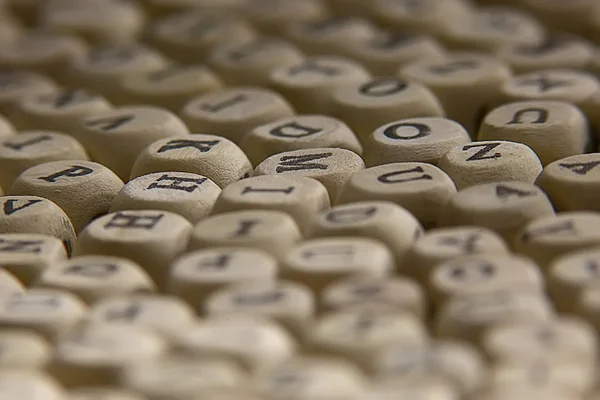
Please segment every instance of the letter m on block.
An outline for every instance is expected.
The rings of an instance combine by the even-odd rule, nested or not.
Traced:
[[[276,172],[280,173],[292,171],[309,170],[328,170],[329,165],[321,163],[315,161],[329,158],[334,154],[329,152],[327,153],[310,154],[294,156],[284,156],[280,158],[278,166],[276,168]]]

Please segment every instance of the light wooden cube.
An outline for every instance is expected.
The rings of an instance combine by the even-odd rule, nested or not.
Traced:
[[[145,22],[145,15],[137,3],[122,2],[112,0],[104,1],[69,2],[61,4],[61,2],[48,3],[40,14],[40,22],[41,26],[58,31],[77,35],[94,44],[113,43],[127,43],[135,41],[143,29]]]
[[[80,119],[107,112],[112,108],[111,104],[102,96],[83,89],[65,89],[55,93],[24,98],[15,106],[10,118],[20,130],[53,130],[71,134],[75,129]]]
[[[248,178],[232,183],[225,187],[217,199],[212,210],[212,214],[220,214],[232,211],[238,211],[249,209],[275,210],[285,212],[293,218],[301,231],[305,232],[310,225],[310,221],[313,215],[330,207],[330,202],[327,190],[319,181],[310,178],[298,176],[265,175]]]
[[[555,101],[524,101],[505,104],[496,108],[486,115],[479,129],[478,140],[488,141],[493,140],[504,140],[522,143],[534,150],[544,166],[562,158],[584,153],[589,149],[591,138],[587,120],[585,114],[575,106],[567,102]]]
[[[239,10],[254,26],[264,34],[270,36],[276,36],[284,34],[290,25],[301,22],[310,22],[319,21],[330,16],[330,11],[327,2],[323,0],[304,0],[300,2],[292,0],[249,0],[244,3]]]
[[[533,184],[543,168],[540,160],[535,152],[529,147],[521,143],[497,140],[499,141],[480,141],[454,147],[442,156],[438,164],[439,168],[448,174],[459,190],[475,185],[496,182],[521,182]]]
[[[224,247],[220,248],[211,248],[190,252],[180,257],[171,265],[165,291],[184,300],[195,308],[200,308],[205,300],[210,294],[231,284],[242,284],[249,282],[275,281],[279,274],[278,261],[271,255],[263,250],[241,247]]]
[[[169,65],[160,70],[135,73],[124,76],[120,82],[121,96],[117,99],[120,104],[150,104],[165,108],[175,113],[179,112],[190,98],[222,90],[224,85],[220,78],[212,71],[203,65]]]
[[[200,133],[207,132],[214,132],[236,143],[240,142],[246,134],[256,127],[276,120],[294,115],[294,111],[291,105],[280,95],[270,90],[257,87],[247,87],[233,88],[219,92],[206,94],[189,100],[179,113],[191,131]]]
[[[92,386],[117,386],[122,380],[122,374],[134,365],[153,364],[166,352],[167,348],[165,341],[157,335],[151,332],[137,328],[105,325],[101,326],[92,326],[88,325],[75,330],[57,342],[52,360],[48,368],[49,372],[65,387],[70,388]]]
[[[538,70],[562,68],[569,68],[586,70],[593,59],[595,50],[593,43],[578,37],[566,35],[550,35],[537,43],[529,44],[518,44],[512,43],[501,46],[496,53],[496,56],[508,64],[515,73],[521,74],[531,72]]]
[[[409,211],[424,227],[429,228],[437,223],[442,206],[456,194],[456,186],[446,173],[434,165],[426,163],[409,162],[407,163],[394,163],[371,167],[353,174],[342,187],[336,199],[335,204],[344,204],[367,201],[387,201],[395,203]]]
[[[343,148],[354,152],[360,155],[362,151],[362,147],[353,131],[341,120],[332,117],[319,115],[300,115],[281,119],[256,127],[246,134],[241,142],[240,146],[248,156],[253,165],[257,165],[269,157],[280,153],[302,149],[321,148]]]
[[[73,389],[69,391],[69,400],[145,400],[138,394],[130,390],[113,387],[99,386],[93,387],[85,387]]]
[[[233,86],[240,85],[249,85],[264,86],[268,84],[271,71],[277,68],[294,65],[302,61],[305,57],[302,51],[292,44],[284,40],[273,38],[258,38],[251,41],[239,44],[227,44],[219,46],[211,52],[207,62],[227,85]]]
[[[2,207],[0,210],[0,233],[5,234],[39,234],[53,236],[62,241],[68,254],[70,254],[75,244],[76,236],[73,226],[69,218],[63,210],[53,202],[45,198],[34,196],[2,196],[0,200]]]
[[[18,134],[7,138],[0,142],[0,187],[9,188],[20,174],[27,169],[46,162],[68,160],[88,160],[88,154],[82,145],[72,137],[66,134],[58,132],[45,130],[33,130],[29,131],[23,131]]]
[[[129,210],[136,210],[153,209],[173,212],[182,216],[194,223],[209,215],[215,202],[221,193],[221,189],[209,179],[201,175],[182,172],[160,172],[140,176],[128,182],[112,201],[110,212]]]
[[[259,317],[238,315],[239,316],[214,317],[206,319],[179,333],[173,340],[175,352],[193,355],[195,357],[202,357],[211,358],[216,357],[230,359],[237,362],[252,373],[257,373],[276,366],[293,356],[297,350],[297,344],[293,337],[278,324],[268,319]]]
[[[45,400],[65,400],[67,396],[65,392],[56,381],[43,372],[22,370],[14,369],[16,370],[6,370],[0,371],[0,393],[7,399],[32,400],[36,400],[41,398]]]
[[[417,81],[429,88],[439,100],[447,117],[461,123],[473,137],[478,129],[480,113],[496,95],[504,83],[510,79],[511,75],[510,69],[503,63],[495,58],[477,53],[450,53],[443,60],[433,59],[416,60],[400,68],[398,75],[403,79]],[[461,101],[455,100],[461,97]]]
[[[366,167],[360,156],[350,150],[338,148],[314,148],[283,152],[267,158],[257,166],[254,171],[255,176],[267,175],[302,176],[318,180],[327,188],[330,199],[336,199],[340,190],[349,178]]]
[[[376,27],[367,19],[358,17],[346,17],[334,16],[336,17],[325,18],[314,21],[295,22],[290,24],[285,31],[285,36],[288,38],[307,54],[314,55],[345,55],[345,49],[352,43],[373,39],[377,33]]]
[[[158,210],[129,210],[114,212],[95,219],[80,234],[73,254],[77,256],[86,255],[102,255],[126,258],[139,264],[148,274],[159,288],[164,288],[168,274],[169,265],[185,250],[192,227],[191,223],[180,215],[171,212]]]
[[[269,318],[279,323],[296,337],[303,338],[310,328],[316,312],[316,302],[312,292],[308,287],[295,283],[282,280],[276,281],[265,281],[233,285],[219,290],[210,295],[203,304],[202,310],[208,317],[221,317],[226,318],[230,316],[243,315]]]
[[[435,38],[424,35],[409,35],[388,30],[377,32],[375,36],[366,40],[356,41],[347,44],[344,50],[345,55],[350,58],[355,60],[363,65],[375,76],[391,76],[395,75],[399,67],[419,59],[433,58],[434,59],[442,59],[445,52],[442,46]]]
[[[564,211],[587,210],[595,211],[600,209],[596,203],[600,181],[600,169],[595,168],[600,164],[600,154],[596,153],[590,154],[581,154],[563,158],[556,161],[546,166],[538,178],[536,182],[549,196],[558,211]]]
[[[40,335],[27,330],[8,330],[0,333],[0,347],[3,351],[0,355],[0,370],[9,370],[13,369],[32,370],[41,369],[45,367],[52,355],[52,348],[48,342]]]
[[[210,134],[193,134],[185,136],[173,137],[155,141],[144,149],[137,158],[131,170],[131,179],[137,178],[147,174],[163,172],[168,173],[176,171],[197,174],[208,178],[222,188],[249,176],[252,171],[252,165],[244,153],[237,145],[227,138]]]
[[[300,356],[288,360],[273,368],[257,375],[254,385],[259,395],[275,400],[324,400],[334,398],[347,398],[365,394],[367,390],[367,378],[354,364],[335,358],[324,356]]]
[[[100,93],[117,104],[122,95],[121,80],[127,75],[146,72],[159,71],[165,68],[170,63],[164,56],[153,49],[141,44],[122,44],[93,47],[84,58],[75,60],[65,72],[67,86],[86,88],[94,92]]]
[[[377,128],[363,140],[365,161],[368,166],[375,166],[385,164],[404,162],[419,162],[437,164],[443,155],[452,148],[459,145],[465,145],[471,142],[471,137],[464,127],[452,120],[439,117],[422,117],[403,119],[388,123]]]
[[[415,241],[423,232],[423,228],[416,218],[405,209],[393,203],[386,201],[365,201],[336,206],[328,210],[323,211],[311,217],[311,224],[307,231],[307,237],[315,238],[334,237],[365,237],[380,241],[388,247],[394,254],[397,268],[402,268],[404,257]]]
[[[7,233],[0,235],[0,261],[4,269],[19,279],[23,284],[28,285],[41,273],[48,268],[56,263],[64,261],[67,257],[67,253],[66,248],[61,240],[55,237],[44,234],[30,233]]]
[[[217,247],[249,247],[263,250],[279,259],[285,256],[288,252],[302,237],[300,230],[292,217],[281,211],[271,210],[244,210],[229,212],[208,217],[195,225],[188,244],[188,251]]]
[[[179,298],[165,295],[139,293],[109,297],[94,304],[88,315],[88,322],[92,325],[97,325],[101,326],[110,325],[139,327],[144,330],[149,330],[169,339],[182,332],[186,332],[193,324],[195,320],[195,313],[192,308]]]
[[[349,277],[358,276],[369,278],[382,278],[393,274],[396,268],[396,264],[393,253],[380,241],[369,238],[356,237],[340,238],[320,238],[304,241],[290,249],[281,263],[280,276],[284,279],[301,283],[310,288],[319,295],[327,285]]]
[[[87,48],[84,42],[75,36],[49,32],[44,30],[33,30],[33,31],[4,46],[0,47],[0,66],[9,69],[24,69],[48,75],[58,80],[63,79],[63,70],[75,60],[84,56]]]
[[[158,140],[177,137],[185,137],[189,135],[189,131],[181,119],[173,113],[163,108],[150,106],[125,106],[94,115],[80,120],[73,132],[74,136],[88,149],[92,158],[110,168],[124,181],[128,179],[138,155],[150,145]]]
[[[10,118],[11,113],[17,103],[28,97],[39,95],[46,95],[55,93],[59,90],[57,84],[52,80],[44,75],[20,70],[18,71],[0,72],[0,109],[4,115]]]
[[[376,77],[366,82],[351,83],[335,88],[331,95],[331,99],[325,108],[328,112],[346,122],[363,142],[377,129],[383,125],[402,119],[421,117],[444,117],[445,113],[440,103],[432,91],[420,83],[405,81],[395,77]]]
[[[397,343],[381,348],[372,358],[371,370],[377,384],[399,387],[425,386],[431,383],[439,383],[449,386],[465,397],[477,392],[485,383],[487,371],[485,361],[476,348],[468,343],[457,341],[435,340],[420,346],[411,346],[401,343]]]
[[[75,329],[84,319],[88,310],[85,304],[74,295],[67,292],[49,289],[38,289],[29,289],[26,293],[16,294],[0,300],[0,328],[4,331],[17,329],[22,330],[27,330],[38,333],[50,342],[54,342]]]
[[[547,195],[538,187],[530,183],[518,182],[499,182],[471,186],[458,192],[444,207],[440,214],[438,226],[479,226],[495,231],[504,238],[507,243],[512,244],[520,230],[528,223],[534,219],[544,216],[554,215],[554,208]]]
[[[512,256],[489,255],[472,255],[447,261],[436,266],[430,273],[428,285],[432,300],[439,306],[450,301],[454,298],[467,295],[471,293],[491,293],[497,290],[519,290],[528,291],[542,295],[545,286],[544,277],[537,265],[526,257]]]
[[[16,128],[14,126],[11,121],[4,116],[0,114],[0,137],[7,137],[16,134],[17,132]]]
[[[555,217],[554,215],[540,217],[532,221],[523,228],[518,235],[514,245],[515,251],[533,259],[545,270],[554,259],[569,252],[593,247],[600,245],[600,233],[596,228],[600,222],[600,214],[582,211],[558,213]]]
[[[126,259],[109,256],[81,256],[71,258],[70,260],[52,265],[40,273],[31,286],[36,287],[64,290],[73,293],[90,305],[109,297],[138,292],[149,292],[154,290],[155,286],[149,276],[142,270],[140,266]]]
[[[285,97],[293,106],[298,113],[307,114],[314,114],[327,113],[327,108],[332,94],[336,88],[352,84],[367,82],[371,77],[369,72],[361,65],[344,57],[334,56],[313,56],[297,64],[273,70],[270,76],[270,86]]]
[[[457,297],[446,303],[438,312],[435,318],[434,327],[435,334],[440,337],[468,341],[476,344],[480,343],[483,334],[494,325],[521,322],[547,321],[554,317],[554,311],[548,299],[540,292],[528,290],[517,290],[510,288],[470,294]]]
[[[148,35],[148,40],[151,45],[172,59],[185,63],[195,63],[205,61],[209,58],[209,54],[220,45],[229,44],[242,44],[254,40],[257,36],[257,32],[244,20],[232,15],[218,11],[198,10],[181,10],[156,20],[150,27]]]
[[[338,311],[359,309],[382,306],[381,308],[387,307],[391,310],[410,313],[423,320],[426,316],[428,311],[428,300],[425,296],[425,292],[415,280],[401,276],[374,278],[359,276],[353,276],[330,284],[323,289],[320,298],[321,308],[325,311]]]
[[[112,200],[123,187],[123,182],[109,169],[98,163],[80,160],[71,161],[56,161],[40,164],[24,171],[15,181],[8,192],[9,195],[29,195],[43,197],[52,201],[62,208],[69,217],[77,234],[94,218],[108,212]],[[77,198],[77,202],[72,201]]]

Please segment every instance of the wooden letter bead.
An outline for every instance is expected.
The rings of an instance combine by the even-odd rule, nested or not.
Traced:
[[[80,119],[97,114],[105,113],[112,108],[111,104],[101,96],[82,89],[66,89],[55,93],[25,98],[16,105],[11,117],[15,125],[21,130],[53,130],[71,134],[75,129]]]
[[[41,372],[15,369],[9,369],[0,371],[0,392],[5,399],[10,400],[16,399],[23,400],[36,400],[40,399],[49,400],[66,400],[66,394],[59,384],[47,375]]]
[[[552,298],[557,309],[564,312],[573,312],[578,302],[585,287],[589,284],[595,284],[600,281],[600,250],[593,248],[578,251],[570,252],[565,255],[558,257],[549,265],[547,276],[548,290]]]
[[[52,33],[44,30],[40,31],[34,31],[6,45],[0,46],[0,67],[8,69],[23,69],[49,75],[58,80],[63,78],[62,74],[65,68],[76,59],[83,57],[87,49],[85,44],[77,37],[61,34]]]
[[[168,338],[189,330],[195,319],[195,311],[179,298],[168,296],[152,294],[128,294],[130,295],[113,296],[97,302],[90,311],[88,315],[88,320],[91,325],[101,325],[133,326],[141,329],[150,330]]]
[[[492,329],[486,333],[482,341],[482,348],[495,363],[526,363],[533,359],[541,359],[553,363],[565,363],[590,368],[595,368],[596,360],[595,356],[598,345],[595,331],[592,326],[578,318],[564,317],[553,321],[526,323],[511,325],[501,325]]]
[[[339,192],[346,181],[352,176],[365,168],[364,162],[360,156],[349,150],[338,148],[313,148],[286,152],[277,154],[267,158],[255,168],[254,175],[271,175],[282,174],[285,176],[302,176],[316,179],[322,183],[327,189],[331,199],[336,199]]]
[[[600,206],[596,203],[600,197],[600,168],[595,168],[600,165],[600,154],[596,153],[590,154],[581,154],[563,158],[556,161],[546,166],[537,179],[536,184],[542,188],[549,196],[558,211],[591,210],[595,211],[600,210]]]
[[[265,175],[248,178],[231,184],[224,188],[214,205],[212,213],[217,214],[248,209],[276,210],[284,212],[293,217],[300,230],[305,232],[313,215],[330,207],[330,202],[327,190],[319,181],[310,178],[297,176]]]
[[[81,120],[78,125],[74,134],[89,151],[92,158],[112,169],[122,180],[126,181],[139,154],[149,145],[160,139],[188,136],[189,132],[182,120],[171,112],[163,108],[148,106],[130,106],[107,111]]]
[[[220,45],[229,44],[243,44],[255,39],[258,33],[246,22],[234,16],[221,12],[202,10],[186,10],[181,12],[174,13],[157,20],[150,28],[149,37],[149,42],[162,53],[175,60],[185,63],[195,63],[207,60],[210,53]]]
[[[376,129],[383,125],[397,120],[418,117],[443,117],[445,113],[436,97],[429,89],[417,82],[407,82],[394,77],[377,77],[366,82],[349,83],[336,88],[332,93],[330,102],[327,106],[327,111],[333,115],[345,121],[363,141]]]
[[[256,28],[266,35],[271,36],[277,36],[285,33],[289,26],[295,23],[317,21],[324,19],[330,15],[327,1],[321,0],[304,0],[300,2],[292,0],[249,0],[242,4],[240,11]]]
[[[345,183],[336,199],[336,204],[344,204],[367,201],[387,201],[395,203],[407,210],[427,228],[434,226],[438,220],[441,207],[455,195],[456,191],[455,185],[447,174],[432,164],[416,163],[395,163],[372,167],[356,173]]]
[[[123,294],[154,290],[154,284],[148,275],[142,270],[140,266],[126,259],[108,256],[83,256],[72,258],[66,261],[52,265],[41,273],[32,284],[33,287],[51,288],[64,290],[75,294],[89,305],[106,298]]]
[[[199,65],[170,65],[160,70],[136,73],[124,76],[119,84],[123,95],[118,99],[120,104],[150,104],[163,107],[175,113],[179,112],[190,98],[222,90],[223,86],[221,79],[205,66]]]
[[[103,255],[127,258],[139,264],[150,276],[159,288],[163,288],[168,274],[168,269],[173,260],[185,249],[192,226],[186,219],[177,214],[166,211],[154,210],[130,210],[110,213],[94,220],[81,232],[75,247],[74,255]]]
[[[345,48],[349,46],[350,43],[364,41],[374,38],[377,32],[375,26],[367,20],[363,18],[351,17],[341,17],[337,17],[322,19],[317,21],[299,22],[293,23],[287,28],[285,33],[287,37],[306,53],[312,55],[327,55],[344,53]]]
[[[589,146],[591,140],[586,117],[577,107],[566,102],[552,101],[525,101],[506,104],[495,109],[486,115],[479,129],[478,139],[486,141],[495,140],[504,140],[522,143],[527,145],[535,151],[544,165],[548,164],[562,158],[585,153]]]
[[[219,290],[210,295],[203,305],[204,311],[208,316],[221,317],[225,318],[234,315],[262,316],[275,320],[296,336],[303,337],[308,330],[315,314],[316,306],[314,296],[309,288],[295,283],[280,280],[275,282],[271,281],[256,282],[230,286]]]
[[[554,317],[554,312],[550,303],[540,291],[505,289],[468,294],[451,299],[437,312],[434,330],[437,336],[451,338],[479,343],[486,330],[495,325],[502,324],[509,324],[522,322],[547,321]]]
[[[208,295],[230,284],[243,284],[247,282],[264,281],[276,281],[278,273],[278,265],[276,259],[268,253],[258,249],[238,247],[220,248],[201,250],[188,253],[179,258],[171,265],[168,280],[165,291],[173,294],[197,308],[201,306]]]
[[[510,78],[511,74],[509,68],[493,57],[476,54],[455,53],[446,56],[444,60],[430,59],[417,60],[400,68],[398,73],[401,78],[420,82],[429,88],[435,95],[442,105],[447,117],[461,123],[473,137],[477,130],[479,116],[483,107],[487,106],[499,90],[502,84]],[[460,102],[456,101],[457,97],[461,98]]]
[[[0,257],[2,268],[11,273],[26,285],[30,284],[41,272],[58,262],[64,261],[67,257],[66,249],[62,241],[54,237],[42,234],[26,233],[9,233],[0,235]]]
[[[52,348],[49,344],[42,336],[27,330],[11,330],[0,333],[0,348],[2,351],[0,354],[0,370],[19,369],[27,370],[28,369],[41,369],[47,364],[51,357],[52,352]]]
[[[99,215],[108,212],[112,200],[123,186],[123,182],[112,171],[100,164],[81,160],[58,161],[43,163],[25,170],[15,181],[9,191],[9,195],[29,195],[43,197],[52,201],[62,208],[71,220],[76,232],[80,232],[86,224]]]
[[[19,70],[10,72],[0,72],[0,110],[10,118],[11,112],[18,102],[28,97],[51,94],[56,93],[59,89],[55,82],[46,76],[36,73]]]
[[[200,175],[182,172],[160,172],[141,176],[128,182],[112,201],[110,212],[126,210],[136,210],[153,209],[173,212],[182,216],[194,223],[209,215],[215,202],[221,193],[221,189],[209,179]]]
[[[149,399],[190,399],[207,390],[239,387],[245,382],[246,378],[237,365],[227,360],[211,358],[194,358],[187,355],[168,355],[153,362],[143,364],[139,363],[129,366],[120,378],[122,385],[142,394]]]
[[[161,338],[152,332],[131,327],[103,326],[92,326],[88,325],[77,329],[67,335],[56,343],[53,359],[48,369],[53,376],[65,387],[106,386],[118,385],[122,379],[122,375],[131,365],[148,363],[153,364],[166,350],[166,344]]]
[[[239,87],[215,93],[210,93],[193,99],[186,103],[180,114],[192,132],[216,132],[238,144],[243,137],[255,127],[283,118],[294,116],[294,111],[288,102],[281,96],[273,91],[256,87]]]
[[[437,164],[442,156],[453,147],[467,144],[472,141],[469,133],[457,122],[445,118],[435,117],[428,117],[424,118],[412,118],[395,121],[379,127],[371,134],[364,138],[364,156],[366,164],[370,166],[401,162],[419,162]]]
[[[293,218],[283,212],[274,210],[243,210],[214,215],[203,220],[196,224],[189,241],[188,250],[204,249],[214,247],[251,247],[263,250],[279,258],[285,256],[293,245],[302,239],[300,231]]]
[[[264,86],[268,84],[271,71],[276,68],[285,67],[297,64],[304,59],[304,54],[293,45],[283,40],[270,38],[258,38],[246,43],[220,46],[211,53],[208,63],[223,80],[229,86],[244,85]]]
[[[49,289],[39,289],[29,289],[26,293],[18,294],[0,300],[0,327],[3,331],[7,330],[22,329],[36,332],[49,341],[55,341],[71,331],[83,321],[88,310],[84,303],[75,296],[67,292]]]
[[[87,387],[77,388],[69,391],[69,400],[144,400],[141,396],[128,389],[120,389],[109,387],[97,387]]]
[[[175,351],[190,354],[196,357],[219,357],[231,359],[237,362],[253,373],[274,367],[290,358],[296,351],[296,340],[280,326],[269,319],[251,316],[229,316],[218,318],[208,318],[186,330],[182,331],[174,339]]]
[[[485,361],[474,346],[458,341],[435,341],[419,346],[411,346],[401,343],[384,347],[374,355],[371,369],[376,382],[381,385],[391,384],[397,387],[429,385],[434,382],[449,386],[464,396],[469,396],[481,388],[485,382],[487,370],[485,366]]]
[[[520,182],[499,182],[472,186],[458,192],[444,207],[440,215],[439,226],[480,226],[495,231],[503,237],[507,243],[512,244],[521,228],[522,228],[533,219],[544,216],[554,215],[554,207],[544,192],[538,187],[532,184]]]
[[[70,136],[57,132],[42,130],[37,130],[33,131],[25,131],[21,132],[17,135],[4,139],[0,144],[0,187],[9,188],[18,176],[24,171],[29,168],[46,162],[68,160],[88,160],[88,155],[82,145],[76,140]]]
[[[455,228],[439,228],[430,230],[421,237],[415,241],[413,245],[406,254],[405,262],[401,270],[405,274],[414,278],[424,285],[429,283],[430,275],[437,265],[465,256],[474,255],[483,255],[506,256],[510,253],[506,244],[498,234],[485,228],[463,226]]]
[[[396,268],[394,257],[390,250],[380,242],[369,238],[322,238],[304,241],[291,249],[282,261],[281,270],[281,278],[302,283],[317,293],[321,292],[329,284],[347,277],[360,276],[367,278],[382,278],[392,274]]]
[[[440,264],[431,271],[429,282],[429,289],[434,302],[440,305],[455,297],[467,295],[471,293],[481,293],[492,292],[497,289],[520,290],[542,293],[545,285],[543,276],[536,264],[527,258],[516,256],[484,255],[473,255],[465,257],[458,258]]]
[[[423,232],[421,224],[405,209],[390,202],[384,201],[366,201],[337,206],[313,216],[311,224],[307,232],[307,237],[354,237],[359,236],[372,238],[385,244],[394,254],[397,265],[401,266],[405,255],[414,242]]]
[[[367,82],[370,78],[369,72],[359,64],[346,58],[334,56],[316,56],[311,57],[300,63],[290,66],[275,69],[270,76],[270,85],[287,99],[298,113],[309,114],[327,113],[327,105],[335,88],[351,84]]]
[[[262,373],[257,375],[255,387],[259,394],[274,400],[323,400],[335,398],[347,398],[361,395],[367,391],[367,379],[364,375],[354,364],[335,358],[323,356],[303,356],[290,359]]]
[[[267,158],[276,154],[295,150],[317,148],[343,148],[354,152],[360,155],[362,151],[362,147],[354,133],[344,122],[335,118],[318,115],[301,115],[277,120],[257,127],[244,136],[240,146],[248,156],[253,165],[257,165]]]
[[[427,311],[427,299],[421,286],[411,279],[397,276],[383,278],[359,276],[352,277],[340,280],[330,284],[323,289],[320,298],[321,308],[326,311],[358,310],[371,308],[376,309],[383,309],[387,308],[396,312],[406,312],[414,315],[421,319],[425,318]]]
[[[121,79],[127,75],[131,74],[163,70],[168,64],[167,59],[158,52],[140,44],[102,46],[94,48],[83,58],[74,61],[65,73],[68,78],[68,84],[72,87],[82,87],[101,94],[117,104],[121,94]]]
[[[600,223],[600,214],[592,212],[576,211],[540,217],[532,221],[523,228],[517,236],[515,244],[515,251],[535,260],[540,267],[546,268],[552,260],[561,255],[578,250],[598,246],[600,242],[600,233],[597,228]]]
[[[234,143],[225,137],[207,134],[193,134],[185,136],[168,138],[156,141],[147,147],[140,153],[131,170],[131,179],[144,175],[161,172],[169,173],[175,171],[191,173],[205,176],[222,188],[249,176],[252,171],[252,165],[241,149]]]
[[[522,74],[540,70],[551,69],[569,68],[585,70],[592,61],[594,54],[594,47],[592,43],[577,37],[564,35],[551,35],[542,40],[537,43],[531,44],[506,44],[499,48],[496,56],[507,63],[515,73]]]
[[[53,236],[59,239],[63,242],[65,248],[69,255],[75,243],[76,235],[73,227],[69,218],[63,210],[53,202],[47,199],[35,196],[5,196],[0,198],[0,233],[5,234],[39,234]]]
[[[479,141],[464,145],[460,145],[451,149],[440,159],[438,166],[449,175],[459,190],[474,185],[495,182],[518,182],[533,183],[541,172],[543,168],[540,160],[534,151],[529,147],[521,143],[506,141]]]
[[[363,367],[368,368],[375,353],[379,350],[391,344],[402,344],[408,346],[414,346],[423,345],[428,339],[427,331],[418,318],[408,313],[380,312],[374,312],[367,310],[355,310],[353,311],[342,311],[325,314],[316,321],[308,334],[307,345],[310,351],[329,354],[347,358]]]
[[[399,67],[419,59],[431,58],[442,59],[444,52],[442,46],[434,39],[428,36],[414,35],[408,35],[400,33],[387,31],[377,33],[374,37],[361,41],[349,43],[345,52],[346,56],[357,61],[363,65],[375,76],[391,76],[395,75]]]

